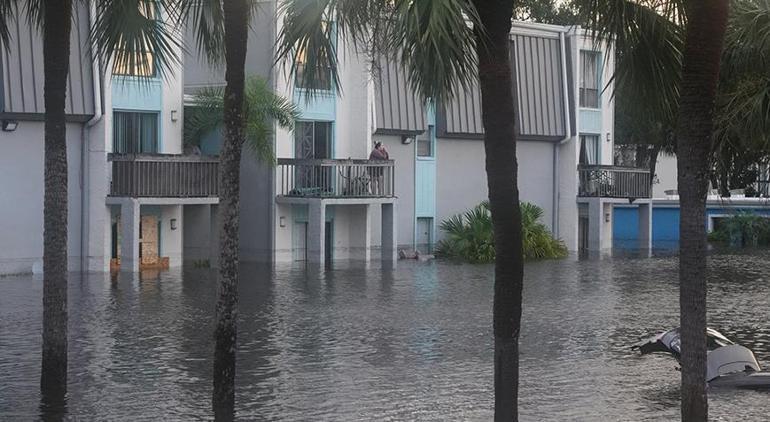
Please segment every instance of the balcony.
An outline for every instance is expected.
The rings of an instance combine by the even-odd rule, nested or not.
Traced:
[[[217,157],[162,154],[110,154],[108,159],[112,164],[112,176],[109,195],[113,197],[154,198],[207,198],[218,197],[218,161]]]
[[[593,197],[631,199],[651,198],[651,186],[649,170],[637,168],[599,165],[579,165],[578,169],[579,177],[579,197]]]
[[[278,169],[279,185],[277,195],[286,197],[307,198],[393,198],[395,182],[394,160],[375,161],[359,159],[278,159]]]

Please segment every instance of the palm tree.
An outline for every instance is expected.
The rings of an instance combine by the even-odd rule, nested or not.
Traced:
[[[511,71],[509,57],[509,38],[514,0],[423,0],[419,1],[401,0],[390,1],[330,0],[314,2],[302,0],[286,0],[281,9],[285,18],[278,42],[277,57],[292,57],[292,70],[296,75],[297,54],[306,54],[300,85],[309,87],[329,69],[338,88],[337,64],[335,33],[325,21],[334,18],[340,38],[360,49],[366,48],[372,55],[385,54],[395,57],[407,73],[412,88],[423,96],[439,103],[465,88],[477,77],[480,83],[488,186],[496,252],[493,320],[495,341],[494,366],[496,420],[516,420],[518,391],[518,344],[521,322],[523,271],[521,221],[517,183],[517,170]]]
[[[197,50],[211,61],[225,64],[226,80],[223,101],[224,138],[220,156],[219,197],[220,219],[219,296],[216,307],[216,319],[212,406],[217,420],[230,420],[234,418],[234,394],[237,306],[237,294],[239,239],[239,174],[242,148],[246,133],[244,117],[245,61],[250,17],[255,6],[248,0],[99,0],[93,37],[101,56],[129,66],[150,66],[145,57],[152,53],[157,70],[162,74],[172,71],[172,66],[180,64],[179,52],[182,46],[180,28],[190,25],[196,37]],[[164,18],[158,18],[157,10],[164,11]]]
[[[44,279],[43,308],[43,342],[40,386],[44,399],[60,403],[66,393],[67,383],[67,271],[68,262],[67,245],[67,173],[65,107],[67,78],[69,67],[72,0],[47,0],[43,2],[2,0],[0,4],[0,41],[7,46],[9,39],[8,25],[17,15],[20,7],[26,8],[26,18],[42,32],[44,59],[44,94],[45,116],[44,143],[44,225],[43,265]]]
[[[698,2],[691,1],[686,4],[687,18],[685,46],[683,55],[682,84],[677,130],[678,172],[678,187],[680,198],[680,322],[682,337],[682,420],[687,421],[705,421],[708,417],[708,405],[706,393],[706,358],[707,352],[705,335],[706,325],[706,219],[705,206],[709,174],[709,155],[711,148],[714,120],[714,108],[719,78],[720,61],[728,16],[728,0],[705,0]]]
[[[719,78],[720,62],[728,16],[728,0],[689,0],[649,1],[613,0],[609,1],[587,0],[582,5],[589,15],[590,24],[601,37],[613,36],[620,52],[636,58],[638,62],[622,57],[628,67],[618,66],[615,77],[661,97],[661,104],[671,114],[676,116],[676,144],[678,156],[678,187],[680,198],[680,323],[682,330],[682,419],[686,421],[702,421],[707,419],[708,407],[706,392],[706,253],[705,204],[709,174],[709,158],[713,137],[715,103]],[[649,48],[651,42],[664,41],[656,48]],[[648,96],[639,98],[654,103]],[[683,34],[683,45],[677,42]]]
[[[275,93],[264,79],[252,76],[247,78],[245,93],[244,111],[245,119],[245,146],[251,150],[257,160],[264,163],[275,164],[275,156],[272,143],[273,127],[275,121],[282,129],[291,130],[299,116],[299,112],[297,106],[289,100]],[[224,90],[220,87],[208,87],[200,90],[193,97],[193,106],[185,111],[184,132],[185,147],[199,147],[203,138],[214,131],[220,131],[224,124]]]

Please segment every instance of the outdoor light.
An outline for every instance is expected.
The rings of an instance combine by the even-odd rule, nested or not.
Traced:
[[[403,135],[401,140],[402,144],[406,145],[410,144],[414,141],[414,137],[413,136]]]
[[[178,114],[177,110],[171,110],[170,115],[171,117],[171,121],[176,122],[178,119]]]
[[[2,130],[4,131],[11,132],[16,130],[18,125],[18,122],[14,120],[3,120],[2,123]]]
[[[610,213],[605,213],[605,222],[610,222]]]
[[[610,132],[607,132],[606,135],[606,141],[609,142],[611,141]]]
[[[177,228],[177,219],[173,218],[170,221],[170,226],[171,230],[176,230]]]
[[[285,218],[284,216],[280,216],[279,219],[279,223],[280,227],[284,227],[286,226],[285,222]]]

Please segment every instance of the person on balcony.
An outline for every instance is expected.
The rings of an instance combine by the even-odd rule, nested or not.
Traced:
[[[372,194],[377,195],[384,195],[383,178],[383,168],[376,166],[370,166],[368,170],[371,178],[372,190]],[[376,142],[374,148],[370,154],[369,159],[371,161],[384,161],[389,160],[389,154],[381,142]]]

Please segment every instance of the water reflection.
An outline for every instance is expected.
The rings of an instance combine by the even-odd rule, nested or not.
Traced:
[[[489,420],[492,415],[492,267],[434,262],[402,262],[393,269],[342,263],[326,269],[310,266],[243,266],[240,289],[236,390],[237,417],[248,420]],[[674,360],[666,356],[640,356],[628,347],[642,337],[678,324],[677,258],[667,255],[647,258],[627,255],[595,259],[540,262],[526,265],[524,324],[521,349],[521,420],[666,420],[678,418],[679,377]],[[213,417],[210,407],[212,369],[214,308],[217,295],[216,270],[188,268],[183,270],[125,275],[91,274],[70,276],[70,376],[65,416],[77,420],[147,419],[184,420]],[[40,399],[39,384],[42,280],[31,277],[0,278],[0,420],[22,420],[62,416]],[[710,258],[709,324],[754,350],[762,366],[770,367],[770,297],[767,293],[768,253],[716,254]],[[762,420],[770,409],[767,392],[711,391],[711,412],[715,420]]]

